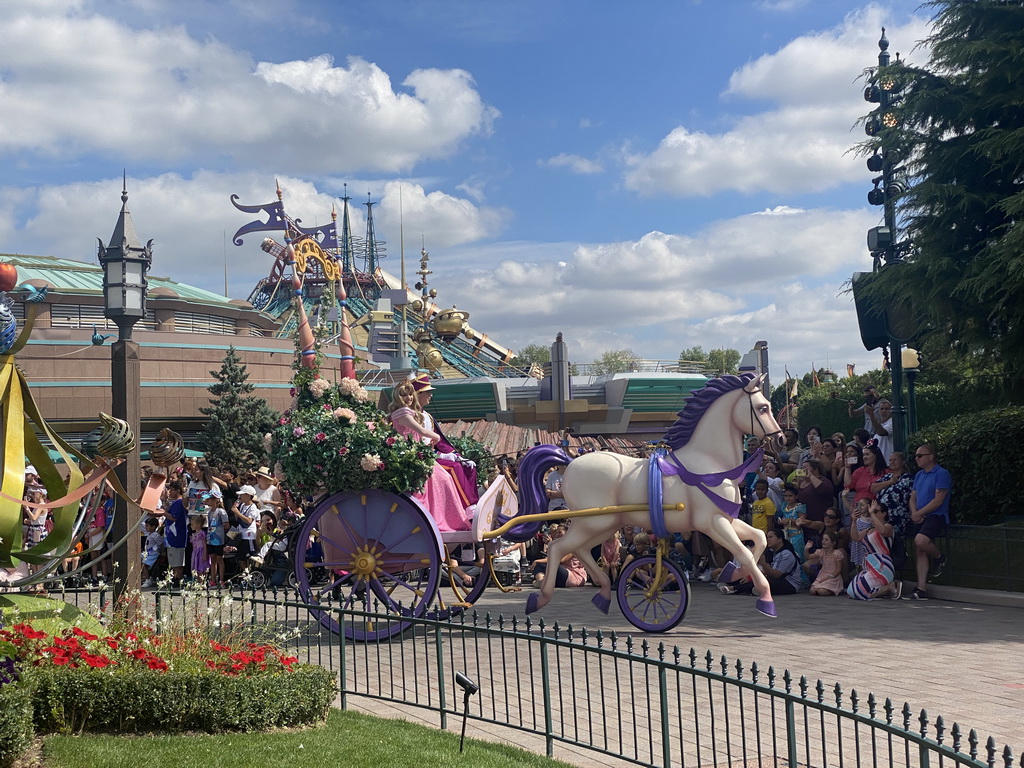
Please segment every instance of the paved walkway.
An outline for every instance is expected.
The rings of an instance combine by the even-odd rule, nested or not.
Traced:
[[[779,619],[771,620],[755,612],[751,597],[722,595],[713,585],[693,584],[691,607],[682,625],[660,636],[635,633],[636,637],[678,646],[686,653],[692,646],[701,656],[708,650],[719,657],[783,669],[808,677],[812,685],[820,678],[829,691],[838,681],[846,693],[855,688],[863,698],[871,691],[882,700],[889,696],[900,709],[906,700],[916,715],[925,708],[932,723],[941,714],[948,729],[957,721],[966,732],[975,727],[983,745],[990,735],[1000,748],[1008,743],[1019,761],[1024,742],[1024,607],[973,604],[934,599],[927,602],[882,600],[864,603],[842,598],[819,598],[804,594],[778,598]],[[614,603],[610,616],[601,615],[589,604],[595,588],[586,587],[574,590],[558,590],[553,601],[539,614],[548,624],[635,634]],[[520,617],[530,587],[520,593],[504,594],[492,587],[477,604],[478,611]],[[472,722],[468,734],[509,741],[543,752],[543,740]],[[351,706],[379,714],[393,714],[436,724],[436,715],[419,711],[401,711],[383,704],[352,699]],[[558,745],[555,756],[580,765],[610,764],[607,758]]]

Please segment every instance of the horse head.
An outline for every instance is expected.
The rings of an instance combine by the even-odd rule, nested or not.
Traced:
[[[734,409],[734,423],[736,427],[748,433],[753,434],[770,443],[773,449],[780,450],[784,447],[784,438],[782,429],[772,413],[770,402],[764,395],[761,389],[766,373],[754,378],[742,388],[747,397],[738,399],[737,404]]]

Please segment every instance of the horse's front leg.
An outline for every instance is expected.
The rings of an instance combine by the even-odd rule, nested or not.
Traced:
[[[752,555],[755,563],[759,561],[767,547],[766,538],[764,532],[735,517],[732,521],[732,527],[741,541],[749,541],[753,543]],[[737,561],[734,560],[724,568],[719,578],[720,582],[728,582],[737,580],[749,574]],[[731,564],[733,568],[729,569]]]
[[[744,546],[733,526],[735,520],[719,513],[715,513],[710,527],[706,532],[717,542],[731,551],[735,559],[750,577],[758,591],[759,597],[755,605],[758,611],[773,618],[777,615],[768,580],[758,567],[752,552]]]

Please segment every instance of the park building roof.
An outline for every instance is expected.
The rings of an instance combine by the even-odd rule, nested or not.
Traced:
[[[103,280],[103,270],[100,265],[49,256],[10,254],[0,254],[0,261],[9,262],[18,268],[19,284],[39,280],[47,282],[52,292],[64,294],[77,294],[102,296]],[[244,300],[233,300],[201,288],[181,283],[166,277],[147,275],[150,297],[178,298],[191,303],[222,307],[252,307]]]

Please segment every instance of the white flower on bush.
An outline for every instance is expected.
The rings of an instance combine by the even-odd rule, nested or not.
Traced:
[[[332,414],[335,419],[345,418],[353,425],[357,420],[357,414],[351,409],[343,407],[340,407],[333,410]]]
[[[272,433],[266,433],[263,437],[263,445],[265,452],[269,454],[271,452],[272,444]]]
[[[383,467],[383,463],[378,454],[371,454],[367,453],[361,458],[360,463],[362,469],[368,472],[376,471]]]
[[[361,386],[356,380],[348,378],[342,378],[338,384],[338,387],[341,393],[352,397],[359,402],[366,402],[369,398],[369,394],[366,389]]]
[[[330,382],[323,378],[317,378],[309,383],[308,388],[312,395],[316,398],[321,398],[327,392],[331,385]]]

